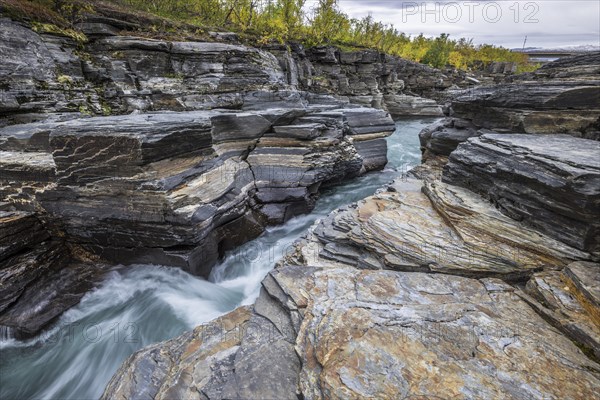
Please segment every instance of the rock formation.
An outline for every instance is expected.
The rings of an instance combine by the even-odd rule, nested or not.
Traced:
[[[40,219],[33,212],[16,211],[8,203],[3,203],[0,213],[0,326],[13,337],[20,338],[30,337],[52,322],[67,309],[78,303],[80,299],[107,270],[107,266],[92,261],[86,253],[76,248],[70,248],[61,238],[52,238]]]
[[[261,293],[254,306],[241,308],[180,337],[142,349],[125,362],[108,385],[102,398],[128,398],[141,395],[158,399],[177,398],[219,399],[224,398],[492,398],[531,399],[594,398],[600,386],[600,333],[598,204],[599,200],[598,142],[569,135],[502,134],[482,132],[478,117],[443,122],[424,131],[425,144],[432,157],[412,174],[421,180],[401,178],[372,196],[337,210],[316,223],[263,280]],[[450,136],[445,128],[457,129],[462,137]],[[515,101],[499,97],[504,89],[498,88],[498,103]]]
[[[0,18],[0,52],[4,61],[0,69],[0,115],[5,117],[0,123],[18,123],[46,119],[48,113],[80,113],[84,115],[104,115],[125,114],[134,111],[182,111],[218,109],[259,110],[270,108],[304,108],[315,101],[342,105],[349,102],[389,110],[394,116],[411,115],[441,115],[441,109],[435,102],[418,96],[450,87],[454,82],[461,82],[461,77],[447,77],[438,71],[417,63],[383,55],[373,51],[343,52],[331,47],[307,50],[299,45],[292,47],[269,46],[263,50],[239,44],[216,42],[188,42],[149,39],[133,36],[139,28],[114,19],[94,19],[81,27],[90,41],[80,44],[72,38],[45,33],[36,33],[28,27],[5,18]]]
[[[141,395],[159,399],[176,398],[383,398],[430,397],[552,399],[593,397],[600,382],[600,366],[596,357],[599,341],[597,277],[600,265],[576,260],[590,259],[590,255],[550,239],[501,214],[475,194],[437,181],[424,183],[422,193],[420,181],[396,182],[372,197],[338,211],[316,224],[289,255],[263,280],[261,294],[252,308],[244,307],[170,341],[151,346],[131,356],[108,385],[103,398],[118,399]],[[528,281],[526,289],[507,283]]]
[[[507,215],[525,222],[552,237],[579,249],[600,255],[600,142],[577,138],[567,135],[545,135],[541,138],[534,135],[520,134],[486,134],[461,144],[451,155],[445,168],[443,180],[452,184],[462,186],[488,197]]]
[[[340,209],[315,224],[263,281],[261,294],[253,306],[245,306],[177,338],[142,349],[126,361],[107,386],[103,398],[307,398],[594,398],[600,386],[599,201],[600,176],[598,139],[598,54],[548,64],[537,72],[494,87],[481,87],[456,95],[447,111],[450,118],[422,132],[425,165],[413,174],[422,180],[397,180],[373,196]],[[29,26],[0,18],[0,116],[0,229],[0,328],[20,338],[37,333],[78,300],[111,265],[149,262],[174,266],[205,276],[222,253],[260,234],[267,226],[311,210],[321,188],[386,165],[386,137],[396,129],[390,115],[441,115],[438,105],[421,97],[451,86],[456,78],[423,66],[372,51],[346,52],[330,47],[313,48],[269,46],[260,49],[237,43],[234,36],[214,34],[221,43],[135,37],[136,23],[95,16],[80,24],[89,41],[30,30]]]
[[[219,111],[144,114],[80,119],[9,126],[0,131],[11,156],[6,162],[7,175],[3,177],[7,201],[28,202],[47,212],[55,228],[64,232],[68,242],[79,244],[104,259],[117,263],[156,263],[181,267],[196,274],[207,275],[220,254],[260,234],[266,224],[280,223],[295,215],[309,211],[315,202],[319,187],[383,167],[387,161],[384,138],[396,128],[385,112],[365,108],[343,109],[324,107],[327,111],[317,108],[311,110],[290,108],[240,113]],[[27,152],[41,142],[46,152]]]
[[[348,98],[351,103],[388,110],[393,117],[411,115],[434,116],[442,116],[442,108],[435,101],[425,97],[434,97],[435,92],[446,89],[455,84],[464,82],[462,76],[442,73],[427,66],[396,57],[382,54],[374,50],[352,51],[343,51],[333,46],[324,46],[305,50],[300,47],[294,47],[292,53],[288,52],[286,47],[271,47],[270,51],[277,56],[292,82],[297,81],[301,87],[319,93],[331,93]]]
[[[564,134],[600,141],[600,51],[562,59],[546,64],[533,73],[510,77],[510,81],[497,85],[476,87],[455,93],[451,100],[448,111],[449,117],[444,121],[423,131],[420,137],[425,160],[440,156],[448,156],[461,143],[472,137],[493,131],[499,133]]]
[[[53,33],[0,17],[0,53],[4,61],[0,67],[0,199],[10,210],[43,220],[44,239],[31,238],[16,255],[28,259],[30,274],[21,288],[11,269],[3,270],[6,286],[17,288],[6,297],[26,305],[33,301],[27,296],[19,297],[19,289],[43,286],[44,271],[80,271],[90,258],[99,265],[150,263],[180,267],[197,275],[207,276],[220,255],[259,235],[267,225],[281,223],[314,207],[320,188],[381,168],[387,163],[386,137],[396,129],[386,109],[396,116],[415,114],[440,114],[436,103],[417,96],[450,87],[451,79],[431,68],[371,51],[343,52],[333,48],[304,50],[301,45],[289,49],[271,45],[259,50],[223,36],[224,42],[205,42],[135,37],[141,23],[90,15],[79,27],[88,40]],[[42,321],[16,320],[0,310],[0,324],[28,336],[52,321],[59,311]],[[63,260],[47,264],[37,255],[25,253],[44,240]],[[81,298],[80,289],[102,274],[80,272],[82,285],[73,285],[73,301],[61,303],[67,308]],[[67,284],[58,291],[69,295]],[[52,272],[47,279],[60,279]]]

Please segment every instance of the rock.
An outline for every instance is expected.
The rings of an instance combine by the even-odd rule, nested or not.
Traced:
[[[116,398],[120,396],[127,398],[142,396],[156,399],[173,396],[189,398],[200,398],[198,389],[202,389],[206,396],[221,397],[223,383],[232,373],[235,351],[239,346],[251,315],[249,307],[241,307],[223,317],[172,340],[165,344],[157,344],[133,355],[120,369],[115,376],[128,377],[121,380],[113,379],[108,385],[102,398]],[[203,369],[197,368],[196,360],[205,358],[210,364]],[[167,373],[175,367],[180,368],[180,372],[171,377]]]
[[[49,238],[48,234],[37,217],[33,213],[12,211],[0,211],[0,225],[2,229],[0,233],[0,262],[18,253],[24,249]]]
[[[419,134],[420,143],[424,162],[433,157],[440,156],[449,156],[456,148],[460,143],[464,142],[469,138],[479,136],[481,132],[476,126],[469,121],[450,118],[447,118],[439,122],[424,128]]]
[[[600,308],[600,280],[597,278],[600,271],[598,264],[582,262],[576,262],[571,264],[563,271],[568,280],[569,284],[573,285],[575,289],[580,295],[580,300],[594,318],[597,324],[600,322],[600,313],[597,312]]]
[[[284,137],[288,137],[300,139],[311,140],[319,137],[326,127],[321,124],[303,124],[301,125],[279,126],[274,128],[276,134]]]
[[[451,154],[443,175],[444,182],[464,187],[488,197],[506,214],[536,228],[547,235],[581,250],[598,254],[600,250],[600,218],[598,205],[600,201],[600,168],[598,164],[600,145],[597,141],[575,138],[565,135],[487,134],[477,138],[473,138],[462,144]]]
[[[463,82],[462,76],[449,78],[439,71],[423,65],[396,57],[381,54],[373,50],[351,52],[341,51],[335,47],[325,46],[307,49],[293,47],[291,52],[283,46],[272,45],[269,49],[278,59],[288,76],[288,83],[296,84],[304,90],[320,93],[328,93],[347,97],[351,103],[363,106],[379,108],[389,112],[394,118],[409,115],[441,115],[441,107],[434,101],[419,96],[429,96],[433,93],[450,87],[456,82]]]
[[[598,264],[589,261],[598,257],[529,227],[527,223],[510,218],[475,192],[437,180],[444,156],[433,156],[418,173],[425,181],[402,178],[360,202],[345,206],[316,222],[263,280],[261,292],[253,308],[244,307],[178,338],[143,349],[129,358],[109,383],[102,398],[128,398],[140,394],[154,398],[422,398],[591,398],[600,384],[599,343],[599,315]],[[469,140],[452,153],[442,178],[451,173],[486,181],[492,187],[503,179],[518,181],[523,188],[514,202],[530,203],[526,195],[536,190],[535,182],[550,183],[562,182],[570,204],[594,204],[594,190],[598,188],[591,156],[597,142],[560,135],[551,136],[486,134]],[[280,196],[258,189],[258,197],[282,201],[302,197],[300,190]],[[459,173],[455,163],[464,158],[485,163]],[[330,113],[325,124],[334,136],[339,125],[335,113]],[[449,128],[463,131],[472,127],[468,121],[454,120]],[[355,138],[368,138],[377,128],[360,127]],[[222,341],[238,325],[244,332]],[[213,331],[209,338],[201,338],[201,333]]]
[[[16,264],[10,268],[17,274],[21,273],[26,274],[25,270],[37,269],[35,278],[31,280],[20,294],[18,300],[0,314],[0,326],[10,327],[13,337],[20,339],[26,339],[36,335],[49,326],[61,315],[67,310],[79,303],[82,297],[102,280],[109,267],[103,264],[73,261],[67,261],[69,257],[68,252],[63,248],[58,247],[54,252],[62,252],[62,260],[46,261],[49,254],[44,254],[42,259],[28,254],[27,259],[21,258],[16,259]],[[12,286],[21,282],[20,277],[1,271],[2,285]]]
[[[171,341],[142,350],[128,359],[108,385],[102,398],[124,398],[142,394],[157,399],[178,397],[203,398],[271,398],[275,393],[277,398],[341,398],[472,397],[522,398],[541,397],[555,399],[582,396],[593,397],[600,380],[598,365],[589,359],[572,343],[547,323],[515,293],[512,287],[496,279],[473,279],[454,276],[404,272],[360,270],[331,265],[320,268],[301,266],[282,266],[268,275],[263,284],[263,290],[253,309],[243,308]],[[237,334],[238,326],[246,332]]]
[[[19,211],[0,211],[0,326],[9,331],[12,337],[19,339],[25,339],[35,335],[50,324],[66,310],[78,303],[81,298],[100,278],[106,269],[105,265],[90,265],[90,262],[73,260],[72,253],[61,240],[51,239],[51,236],[34,213]]]
[[[0,295],[0,311],[3,317],[9,309],[19,302],[24,291],[32,284],[45,275],[50,275],[55,270],[63,266],[66,259],[66,252],[61,243],[48,241],[29,242],[27,248],[15,255],[0,262],[0,280],[2,283]],[[27,314],[19,316],[18,314],[14,317],[26,317]]]
[[[449,91],[449,118],[423,130],[420,136],[424,162],[433,157],[440,156],[448,156],[461,143],[472,137],[488,133],[568,134],[572,136],[600,140],[600,96],[600,85],[598,63],[600,53],[591,53],[584,55],[562,59],[545,65],[534,73],[513,76],[505,82],[496,85],[480,86],[461,91]]]
[[[102,398],[112,398],[144,395],[157,399],[184,398],[275,398],[281,399],[296,398],[298,375],[300,363],[294,351],[293,340],[288,340],[273,322],[262,314],[281,310],[281,317],[286,318],[281,306],[265,295],[264,305],[255,307],[255,313],[248,307],[239,308],[229,314],[169,342],[167,346],[159,345],[138,352],[125,363],[108,385]],[[207,364],[201,365],[201,358]],[[199,392],[205,397],[198,397]]]
[[[69,243],[81,245],[108,262],[121,263],[155,263],[180,267],[199,275],[208,275],[212,266],[224,252],[258,236],[267,224],[279,223],[313,208],[320,185],[335,183],[368,170],[383,168],[387,147],[383,138],[394,132],[395,124],[385,112],[362,108],[338,109],[326,112],[292,108],[242,112],[215,111],[169,112],[53,121],[0,129],[0,142],[19,151],[3,152],[7,155],[0,165],[6,169],[5,199],[46,210],[56,229],[64,232]],[[46,148],[47,153],[31,152],[31,148]],[[38,145],[47,136],[47,145]]]
[[[527,284],[527,292],[543,305],[536,304],[530,299],[523,295],[525,300],[549,321],[598,362],[600,358],[600,307],[596,304],[591,303],[585,293],[579,289],[577,285],[571,277],[572,269],[577,270],[580,277],[589,281],[600,281],[600,265],[591,263],[573,263],[562,272],[550,271],[535,274]]]
[[[313,103],[321,107],[326,104],[338,108],[350,104],[380,108],[396,117],[406,115],[440,115],[441,109],[435,102],[418,96],[432,96],[464,80],[460,74],[450,78],[439,71],[401,58],[386,56],[372,50],[347,53],[331,46],[306,50],[300,45],[291,46],[269,45],[263,50],[238,44],[236,38],[228,33],[213,33],[213,37],[226,42],[185,42],[158,40],[132,36],[145,24],[154,23],[126,16],[122,19],[88,15],[78,26],[88,37],[88,43],[79,43],[70,38],[48,34],[38,34],[26,26],[4,18],[0,20],[3,33],[0,53],[7,61],[5,70],[0,70],[0,112],[5,118],[1,124],[23,123],[43,120],[51,113],[64,113],[102,115],[124,114],[136,111],[232,109],[254,111],[267,108],[303,108]]]
[[[537,232],[507,217],[469,191],[437,182],[428,182],[423,187],[423,194],[419,182],[409,181],[397,181],[392,187],[393,191],[383,191],[352,206],[340,209],[324,219],[311,229],[308,235],[296,245],[296,253],[286,262],[304,265],[317,266],[335,263],[349,264],[357,268],[448,273],[465,276],[492,276],[510,280],[518,280],[530,276],[535,270],[565,266],[572,259],[589,259],[590,255],[576,250]]]
[[[568,134],[578,137],[600,140],[600,127],[597,122],[600,117],[600,81],[598,77],[598,63],[600,52],[559,60],[545,65],[534,74],[526,74],[513,78],[514,83],[508,83],[492,86],[478,87],[464,91],[452,100],[451,116],[472,121],[476,126],[501,132],[518,133]]]
[[[442,107],[433,100],[427,99],[421,97],[395,94],[393,95],[384,95],[384,98],[387,109],[393,117],[410,116],[443,116]]]

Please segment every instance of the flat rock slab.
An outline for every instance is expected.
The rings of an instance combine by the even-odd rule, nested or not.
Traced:
[[[308,140],[314,139],[321,135],[321,133],[325,130],[326,126],[322,124],[298,124],[300,125],[279,126],[275,128],[275,132],[279,135],[283,137],[289,137]]]
[[[506,214],[534,227],[547,235],[579,249],[590,252],[600,252],[600,142],[562,135],[487,134],[477,138],[473,138],[462,144],[450,156],[442,178],[444,182],[464,187],[489,198]]]

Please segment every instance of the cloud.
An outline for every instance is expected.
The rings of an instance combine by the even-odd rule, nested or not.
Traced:
[[[533,1],[456,1],[448,0],[430,1],[340,0],[340,6],[350,17],[361,18],[369,14],[375,19],[394,26],[401,31],[413,35],[424,34],[428,36],[437,36],[441,33],[450,33],[453,38],[464,37],[473,38],[475,43],[491,43],[508,47],[520,47],[523,43],[524,37],[528,36],[528,46],[550,47],[563,45],[594,44],[600,45],[600,2],[594,0],[556,1],[549,0]]]

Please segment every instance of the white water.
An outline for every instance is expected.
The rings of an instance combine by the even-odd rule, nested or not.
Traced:
[[[339,207],[359,200],[372,194],[383,185],[420,162],[418,132],[435,119],[414,119],[397,122],[397,131],[388,140],[388,165],[384,171],[373,173],[325,191],[319,200],[313,213],[295,218],[280,226],[271,228],[258,238],[229,253],[221,264],[214,269],[209,281],[188,274],[178,269],[149,265],[134,266],[111,272],[99,287],[86,295],[79,304],[65,313],[52,329],[31,340],[22,342],[8,339],[9,332],[0,332],[0,399],[97,399],[116,370],[129,355],[142,347],[171,338],[228,312],[240,305],[252,303],[258,295],[262,279],[297,238],[318,219]]]

